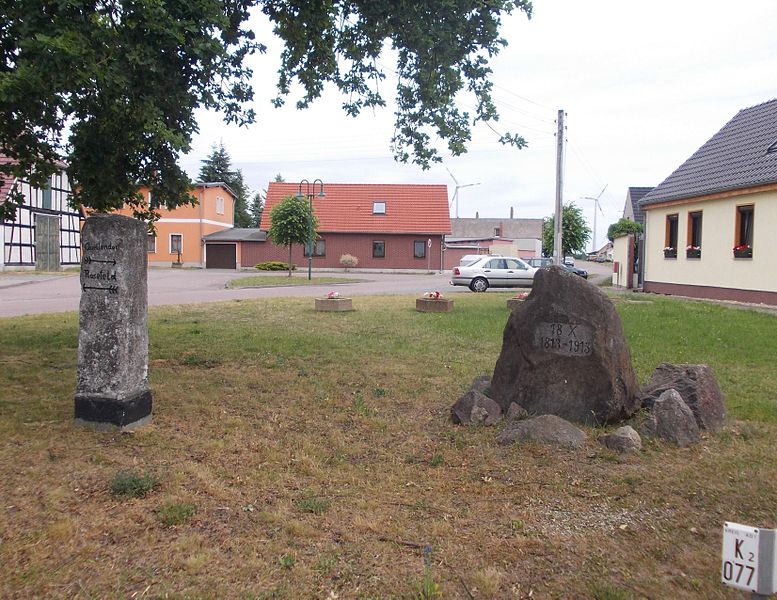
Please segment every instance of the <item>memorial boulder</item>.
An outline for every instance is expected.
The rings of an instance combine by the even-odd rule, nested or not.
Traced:
[[[504,331],[502,350],[492,377],[490,395],[506,413],[512,403],[516,403],[533,415],[552,414],[574,422],[597,425],[620,421],[632,415],[640,406],[639,391],[622,325],[613,303],[601,290],[581,278],[558,267],[542,268],[536,273],[532,292],[523,304],[512,312]]]

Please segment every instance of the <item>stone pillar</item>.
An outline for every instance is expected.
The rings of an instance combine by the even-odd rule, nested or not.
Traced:
[[[148,359],[147,298],[147,226],[139,220],[119,215],[96,214],[87,219],[82,230],[81,290],[75,411],[75,424],[103,430],[115,428],[130,430],[151,422],[152,396],[147,382]]]

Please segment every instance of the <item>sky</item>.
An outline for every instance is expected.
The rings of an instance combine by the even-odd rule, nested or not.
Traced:
[[[269,52],[251,58],[257,122],[247,127],[226,126],[217,113],[198,111],[199,132],[193,139],[191,152],[181,158],[182,166],[195,180],[202,162],[221,141],[252,191],[263,191],[279,172],[288,183],[321,178],[325,183],[431,183],[448,185],[452,217],[509,218],[511,207],[516,218],[541,218],[553,214],[556,194],[556,121],[559,109],[565,112],[563,201],[578,204],[595,235],[588,247],[603,245],[607,227],[622,216],[628,187],[657,186],[741,109],[777,98],[777,0],[654,0],[647,2],[616,0],[535,0],[532,19],[519,12],[504,18],[501,33],[509,45],[491,62],[494,100],[501,118],[492,128],[522,135],[529,145],[521,150],[498,144],[498,135],[484,125],[476,125],[467,154],[452,158],[439,143],[443,161],[427,170],[394,162],[390,148],[394,120],[391,105],[350,118],[341,110],[342,97],[331,87],[308,109],[297,111],[293,92],[282,109],[272,107],[282,46],[259,11],[249,23]],[[380,85],[387,102],[393,97],[393,87],[389,80]],[[379,61],[389,72],[392,68],[391,55]],[[452,202],[458,181],[458,202]]]

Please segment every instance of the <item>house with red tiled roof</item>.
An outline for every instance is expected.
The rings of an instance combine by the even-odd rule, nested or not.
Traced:
[[[61,170],[50,177],[48,185],[43,188],[32,186],[25,178],[16,178],[4,174],[0,175],[0,204],[6,202],[14,190],[22,194],[24,198],[23,204],[16,209],[15,216],[0,223],[0,269],[34,269],[48,271],[57,271],[66,266],[80,265],[80,231],[83,218],[82,213],[68,205],[73,192],[63,166]],[[0,164],[8,164],[12,160],[0,154]]]
[[[443,270],[444,237],[451,232],[447,186],[422,184],[324,184],[324,196],[320,195],[318,185],[314,191],[296,183],[271,182],[268,187],[260,230],[266,232],[270,227],[271,210],[285,197],[312,192],[313,211],[319,222],[312,260],[312,268],[341,268],[340,256],[349,254],[358,258],[359,269],[404,270]],[[237,266],[250,266],[270,260],[288,261],[288,249],[274,244],[265,236],[236,235],[234,240],[215,235],[204,238],[208,249],[215,244],[236,244]],[[307,265],[308,259],[302,245],[292,247],[292,262],[299,266]]]

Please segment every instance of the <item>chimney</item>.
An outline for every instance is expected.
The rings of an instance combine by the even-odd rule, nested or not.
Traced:
[[[478,219],[479,217],[479,212],[476,211],[476,213],[475,218]]]
[[[514,209],[511,205],[510,210],[510,219],[513,220],[514,218]]]

